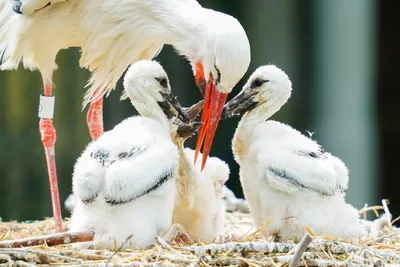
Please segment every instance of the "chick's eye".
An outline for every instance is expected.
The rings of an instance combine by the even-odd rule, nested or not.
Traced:
[[[256,79],[252,82],[251,87],[253,89],[261,86],[265,83],[269,81],[270,80],[263,80],[258,78]]]
[[[168,82],[166,78],[164,77],[160,77],[162,78],[155,78],[163,88],[168,88]]]

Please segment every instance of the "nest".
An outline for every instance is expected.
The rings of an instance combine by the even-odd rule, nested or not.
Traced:
[[[309,231],[299,244],[289,243],[277,243],[262,239],[258,230],[253,228],[250,215],[235,212],[226,214],[224,240],[218,243],[168,244],[161,239],[156,240],[154,244],[143,250],[97,250],[91,249],[81,250],[75,249],[68,245],[49,246],[45,245],[17,248],[0,248],[0,266],[32,266],[36,265],[45,266],[198,266],[291,266],[297,257],[296,266],[347,266],[353,264],[360,266],[380,266],[392,264],[400,264],[400,234],[396,228],[383,229],[380,238],[367,238],[357,244],[353,244],[330,237],[321,237],[315,236]],[[10,240],[48,234],[54,232],[54,224],[52,219],[20,223],[14,222],[0,222],[0,240]],[[365,227],[371,229],[374,224],[369,221],[364,221]],[[362,213],[372,208],[368,207],[359,212]]]

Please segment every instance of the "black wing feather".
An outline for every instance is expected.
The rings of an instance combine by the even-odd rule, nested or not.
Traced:
[[[128,203],[135,200],[152,192],[156,190],[161,187],[161,186],[172,178],[172,170],[169,170],[169,171],[161,176],[160,179],[157,180],[157,182],[141,193],[128,199],[124,200],[116,200],[111,198],[105,197],[105,201],[112,206],[124,204]]]

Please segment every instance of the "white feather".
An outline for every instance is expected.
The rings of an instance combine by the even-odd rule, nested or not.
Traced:
[[[245,199],[237,198],[233,192],[226,186],[224,186],[223,189],[223,193],[222,197],[226,211],[233,212],[238,211],[244,213],[250,213],[249,207],[246,200]]]
[[[258,68],[251,76],[242,91],[246,94],[254,93],[251,99],[255,102],[255,106],[243,116],[236,130],[232,145],[235,158],[240,166],[240,179],[247,200],[249,204],[254,224],[259,228],[270,222],[262,231],[265,237],[276,235],[283,241],[295,239],[299,240],[304,234],[306,226],[319,235],[325,234],[349,240],[360,237],[366,233],[363,228],[358,222],[357,210],[345,202],[344,193],[348,183],[348,170],[341,160],[324,151],[317,143],[289,126],[278,122],[266,120],[283,106],[291,95],[291,83],[287,75],[277,67],[269,65]],[[259,86],[251,86],[256,79],[265,82]]]
[[[53,72],[56,68],[55,59],[59,50],[76,46],[81,47],[80,66],[89,69],[92,73],[88,86],[90,87],[85,96],[84,106],[90,102],[110,93],[128,66],[140,60],[149,60],[156,56],[165,44],[173,45],[179,53],[186,56],[194,67],[199,60],[205,66],[205,75],[207,79],[210,72],[216,73],[215,64],[221,70],[221,80],[219,90],[229,93],[247,70],[250,62],[250,46],[244,29],[236,19],[228,15],[208,9],[202,8],[196,0],[107,0],[92,0],[60,1],[45,8],[31,13],[33,9],[43,7],[43,0],[26,0],[22,2],[30,16],[12,14],[11,0],[0,0],[3,8],[0,15],[0,55],[3,51],[5,56],[1,69],[15,69],[22,60],[25,68],[41,70],[44,82],[51,82]]]
[[[222,199],[223,187],[225,183],[229,178],[230,171],[228,165],[222,160],[216,157],[209,157],[203,171],[201,171],[201,164],[199,160],[195,166],[197,176],[196,179],[195,203],[195,207],[199,212],[199,219],[198,219],[196,232],[199,239],[203,241],[210,241],[215,238],[219,238],[223,233],[224,226],[225,212],[226,208],[223,200]],[[194,150],[185,147],[185,152],[188,159],[194,159]],[[202,157],[201,152],[198,156]]]
[[[76,199],[76,204],[71,218],[70,231],[89,229],[96,230],[96,237],[93,243],[99,248],[114,248],[114,238],[118,245],[122,244],[129,235],[133,234],[131,240],[124,245],[130,248],[142,248],[152,243],[156,235],[164,233],[171,225],[175,196],[176,186],[173,171],[177,168],[179,157],[176,145],[172,142],[169,124],[168,120],[157,103],[160,96],[160,91],[171,90],[157,85],[157,78],[167,75],[158,63],[142,61],[131,66],[126,75],[124,82],[125,89],[132,102],[141,114],[146,116],[136,116],[126,119],[109,131],[104,133],[99,139],[89,144],[75,165],[73,180],[73,192]]]

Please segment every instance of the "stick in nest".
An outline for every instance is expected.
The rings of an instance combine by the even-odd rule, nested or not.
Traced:
[[[297,247],[294,255],[289,265],[289,267],[294,267],[298,266],[298,264],[302,254],[303,254],[307,247],[310,243],[312,240],[311,236],[306,232],[306,233],[301,240]]]
[[[193,253],[198,256],[202,256],[208,253],[211,255],[218,253],[244,252],[250,252],[267,253],[265,254],[274,253],[287,253],[296,246],[292,244],[279,243],[271,242],[272,243],[266,242],[228,242],[230,243],[216,244],[212,244],[197,246],[198,245],[186,246],[181,247],[181,249],[189,251]]]
[[[111,260],[117,253],[121,251],[124,246],[133,236],[133,234],[129,235],[126,239],[116,251],[109,257],[105,266],[108,267],[109,264]]]
[[[0,241],[0,248],[14,248],[23,247],[36,246],[41,245],[54,246],[73,243],[82,242],[92,241],[95,233],[92,231],[84,231],[80,232],[68,232],[49,235],[39,236],[20,239],[4,241]]]
[[[174,223],[164,235],[163,238],[167,243],[171,243],[174,239],[178,244],[181,239],[183,243],[189,243],[193,244],[194,242],[186,231],[180,224]]]

